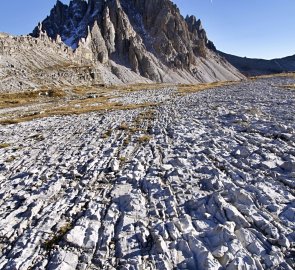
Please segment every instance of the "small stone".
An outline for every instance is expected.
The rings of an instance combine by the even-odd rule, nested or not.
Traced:
[[[290,241],[286,237],[282,235],[278,240],[278,244],[283,247],[290,248]]]
[[[219,248],[215,249],[212,253],[212,254],[215,258],[219,258],[223,257],[228,250],[228,247],[224,246],[220,246]]]
[[[118,160],[114,160],[111,162],[111,166],[110,166],[112,171],[114,172],[118,172],[120,169],[120,162]]]

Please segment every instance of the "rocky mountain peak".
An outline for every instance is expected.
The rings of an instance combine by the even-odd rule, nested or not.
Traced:
[[[81,40],[88,40],[83,46],[88,48],[93,53],[93,60],[98,63],[111,65],[115,63],[128,68],[134,72],[154,81],[175,81],[182,77],[189,81],[209,81],[222,79],[215,75],[222,72],[224,78],[230,74],[231,79],[237,76],[235,70],[227,71],[231,68],[227,63],[222,66],[217,60],[218,56],[213,53],[214,46],[209,41],[200,21],[193,16],[184,19],[176,5],[169,0],[72,0],[68,6],[58,1],[40,27],[36,27],[30,35],[37,37],[44,31],[55,41],[59,36],[63,42],[74,50],[80,50]],[[212,70],[204,77],[209,65],[211,69],[221,68],[218,72]],[[214,59],[215,65],[204,64]]]

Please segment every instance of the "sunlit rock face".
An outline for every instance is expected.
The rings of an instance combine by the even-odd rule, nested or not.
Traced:
[[[89,47],[93,53],[95,61],[105,64],[109,61],[128,68],[141,76],[157,82],[171,81],[176,82],[208,82],[227,79],[237,80],[243,77],[239,72],[214,52],[215,48],[212,42],[208,41],[206,33],[202,26],[200,21],[193,16],[184,19],[181,15],[178,8],[169,0],[154,1],[142,0],[92,0],[86,1],[72,0],[68,6],[58,1],[48,16],[42,23],[42,27],[35,27],[32,35],[38,37],[41,31],[47,32],[48,36],[54,39],[60,36],[63,42],[74,49],[78,48],[82,39],[90,38]]]

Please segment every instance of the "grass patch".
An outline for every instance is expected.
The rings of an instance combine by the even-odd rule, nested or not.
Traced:
[[[101,138],[105,139],[109,138],[112,134],[112,129],[108,129],[105,133],[102,134]]]
[[[14,160],[17,158],[15,156],[11,156],[4,161],[8,163],[15,161]]]
[[[110,99],[118,96],[122,92],[134,91],[144,89],[159,87],[160,84],[138,84],[140,85],[124,86],[105,86],[101,85],[93,86],[78,86],[72,89],[68,89],[64,91],[59,88],[44,87],[39,90],[32,90],[24,92],[9,93],[5,94],[0,94],[0,109],[15,108],[15,111],[10,116],[4,115],[5,119],[0,120],[0,125],[9,125],[41,118],[59,115],[65,115],[80,114],[101,111],[124,110],[143,108],[157,105],[157,103],[127,104],[127,105],[117,102],[110,102]],[[29,110],[25,115],[20,107],[18,112],[18,107],[30,105],[35,112]],[[36,111],[33,105],[40,105],[40,111]]]
[[[141,112],[138,116],[138,120],[145,120],[149,121],[148,120],[152,121],[155,120],[156,112],[153,110],[149,110],[147,111]]]
[[[0,143],[0,149],[2,149],[10,147],[10,144],[8,143]]]
[[[136,127],[130,127],[129,130],[130,133],[133,134],[137,132],[144,131],[142,128]]]
[[[0,125],[10,125],[17,124],[23,122],[30,121],[36,118],[37,117],[19,117],[21,118],[8,119],[0,120]]]
[[[295,78],[295,72],[291,72],[287,73],[283,73],[271,74],[265,75],[255,76],[249,77],[249,79],[254,80],[260,79],[264,79],[276,77],[288,77]]]
[[[58,232],[49,239],[45,241],[45,243],[43,245],[46,250],[49,251],[53,248],[53,246],[59,243],[62,239],[72,228],[73,227],[71,223],[67,223],[62,227],[60,228]]]
[[[151,140],[151,136],[147,135],[144,135],[140,137],[139,136],[138,141],[140,143],[147,143]]]
[[[127,147],[129,145],[130,141],[130,137],[129,137],[125,139],[124,138],[123,145],[123,146]]]
[[[210,89],[220,87],[227,86],[239,83],[239,81],[222,81],[220,82],[205,83],[197,84],[179,84],[178,87],[178,91],[180,95],[184,95],[201,91],[208,89]]]
[[[0,108],[15,108],[10,116],[3,115],[4,119],[0,120],[0,125],[7,125],[16,124],[42,118],[54,116],[76,115],[94,112],[102,112],[118,110],[130,110],[142,108],[152,108],[160,104],[156,102],[152,103],[148,102],[140,104],[123,104],[119,102],[111,102],[110,99],[120,96],[124,96],[124,93],[133,91],[161,89],[164,87],[175,87],[175,84],[170,84],[155,83],[151,84],[141,84],[109,86],[102,85],[92,86],[78,86],[71,89],[62,90],[61,88],[48,87],[35,91],[31,91],[15,93],[0,94]],[[184,84],[177,85],[179,95],[183,95],[203,90],[232,84],[238,82],[215,82],[217,83],[188,85]],[[151,109],[141,114],[135,119],[134,124],[129,127],[123,123],[118,129],[134,132],[140,131],[140,128],[144,121],[153,121],[157,114]],[[29,105],[26,114],[20,107],[18,111],[17,107]],[[33,105],[39,105],[39,111],[36,112],[36,107]]]
[[[38,141],[42,141],[45,140],[44,136],[41,134],[36,134],[31,136],[30,135],[29,139],[33,139]]]
[[[287,90],[295,90],[295,84],[291,85],[284,85],[278,86]]]
[[[145,90],[150,90],[161,89],[165,87],[175,86],[175,84],[157,83],[137,83],[133,84],[127,84],[120,85],[122,84],[114,85],[105,85],[103,84],[91,86],[92,87],[86,86],[79,86],[74,88],[73,91],[75,94],[84,95],[91,93],[96,93],[102,95],[107,95],[112,92],[116,91],[119,93],[133,92]],[[118,95],[115,96],[118,97]]]
[[[175,86],[175,84],[161,83],[134,83],[136,84],[120,85],[115,85],[107,86],[103,89],[110,90],[116,90],[120,92],[133,92],[145,90],[152,90],[161,89],[167,87]]]
[[[126,162],[127,158],[123,156],[122,156],[118,158],[120,159],[119,160],[124,163]]]
[[[147,110],[149,111],[146,111],[139,113],[137,117],[133,121],[138,130],[142,130],[139,128],[143,122],[148,121],[148,122],[150,121],[154,121],[156,117],[156,111],[152,110]]]
[[[120,126],[117,128],[120,130],[125,131],[129,129],[129,128],[126,122],[122,122]]]
[[[109,111],[120,110],[131,110],[141,108],[156,106],[158,104],[154,103],[130,104],[124,105],[120,103],[110,103],[96,104],[94,99],[90,99],[95,102],[85,102],[78,103],[66,104],[62,108],[61,106],[53,107],[49,108],[41,113],[28,114],[26,115],[16,117],[16,118],[0,120],[0,125],[8,125],[20,123],[42,118],[54,116],[76,115],[94,112],[104,111],[103,112]]]
[[[52,99],[65,97],[65,92],[60,89],[56,88],[57,89],[46,89],[31,91],[12,93],[0,94],[0,108],[7,108],[20,106],[29,104],[34,103],[43,98]]]

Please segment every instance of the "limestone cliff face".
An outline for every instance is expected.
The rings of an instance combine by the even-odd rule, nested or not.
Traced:
[[[239,79],[243,76],[234,68],[215,53],[213,43],[209,41],[200,21],[193,16],[184,19],[181,15],[178,8],[169,0],[72,0],[67,6],[58,1],[48,16],[42,23],[42,27],[36,27],[32,33],[33,36],[38,37],[41,31],[45,31],[49,37],[56,39],[60,36],[63,42],[75,50],[81,50],[81,46],[91,51],[93,60],[100,64],[109,65],[118,65],[129,69],[133,72],[153,81],[164,82],[207,82],[228,79]]]

